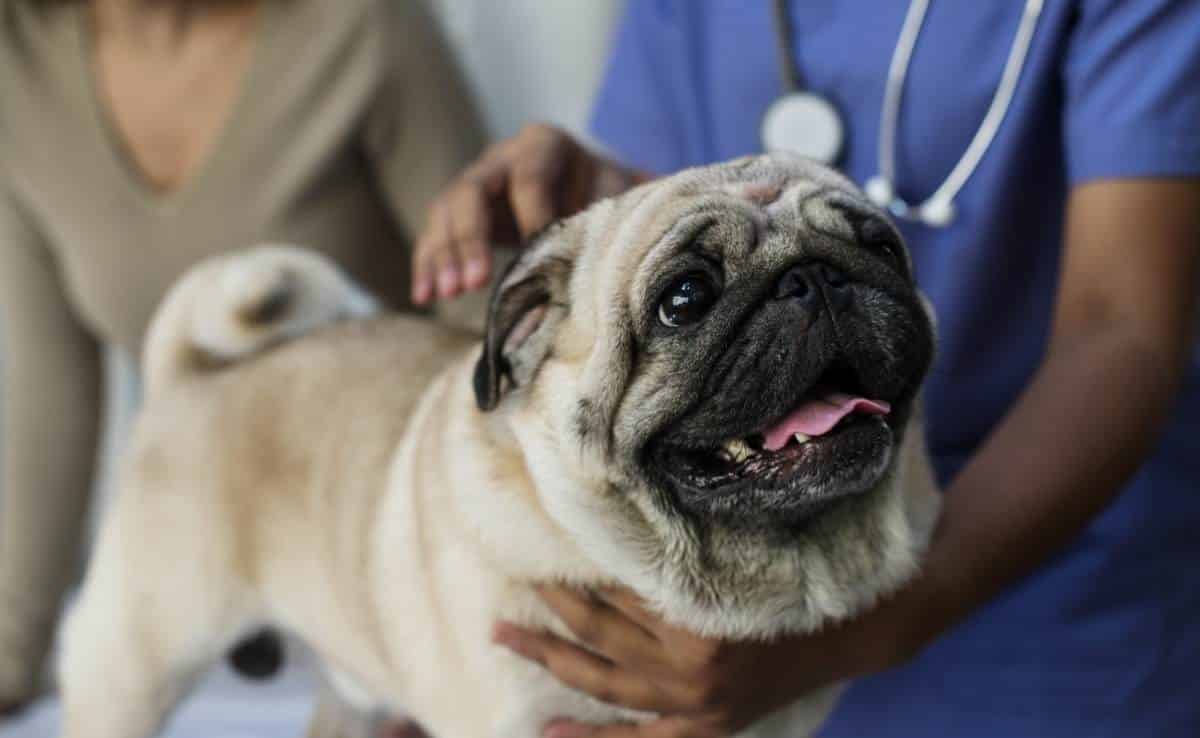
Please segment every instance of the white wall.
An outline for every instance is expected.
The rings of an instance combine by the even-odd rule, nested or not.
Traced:
[[[431,0],[450,41],[455,47],[484,110],[492,134],[502,138],[517,132],[524,122],[538,120],[554,122],[580,134],[584,130],[593,95],[600,80],[612,30],[625,0]]]

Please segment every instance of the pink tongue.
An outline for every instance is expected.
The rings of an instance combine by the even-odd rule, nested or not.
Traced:
[[[833,392],[824,395],[817,399],[806,401],[777,425],[765,432],[764,449],[774,452],[782,449],[797,432],[812,437],[823,435],[833,428],[839,421],[848,415],[855,412],[871,415],[887,415],[891,410],[890,403]]]

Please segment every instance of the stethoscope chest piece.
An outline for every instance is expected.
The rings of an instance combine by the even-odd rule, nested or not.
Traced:
[[[790,151],[830,165],[836,161],[841,151],[844,139],[844,133],[840,115],[830,102],[821,96],[803,91],[796,91],[784,95],[773,102],[764,115],[761,126],[761,137],[766,151]]]

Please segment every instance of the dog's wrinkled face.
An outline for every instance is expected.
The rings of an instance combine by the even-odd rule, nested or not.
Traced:
[[[644,467],[670,491],[680,508],[700,519],[720,520],[723,524],[790,531],[846,498],[871,491],[883,480],[902,434],[908,410],[932,354],[932,334],[911,282],[902,244],[892,228],[856,196],[819,185],[793,189],[761,205],[735,187],[727,202],[705,198],[682,205],[680,217],[647,260],[643,293],[637,295],[641,368],[630,389],[659,422],[644,446]]]
[[[508,388],[527,389],[517,411],[534,414],[544,433],[526,443],[531,466],[540,466],[548,509],[619,570],[632,549],[640,552],[636,569],[657,571],[647,589],[677,588],[691,603],[730,611],[740,602],[822,596],[802,583],[818,567],[835,602],[821,611],[827,615],[856,605],[838,589],[853,588],[868,599],[889,586],[889,561],[899,570],[911,563],[913,545],[894,480],[915,396],[933,355],[933,329],[913,281],[907,254],[896,230],[851,184],[823,167],[791,157],[770,156],[685,172],[594,207],[545,233],[504,279],[494,299],[488,337],[476,380],[481,408],[495,408]]]

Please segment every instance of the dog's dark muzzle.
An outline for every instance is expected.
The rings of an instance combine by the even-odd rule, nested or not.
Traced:
[[[844,499],[874,490],[888,473],[918,386],[932,357],[932,333],[916,299],[902,300],[850,278],[847,273],[828,261],[807,261],[786,269],[713,366],[696,404],[656,437],[648,447],[650,465],[673,493],[679,505],[697,515],[716,516],[734,524],[794,526]]]

